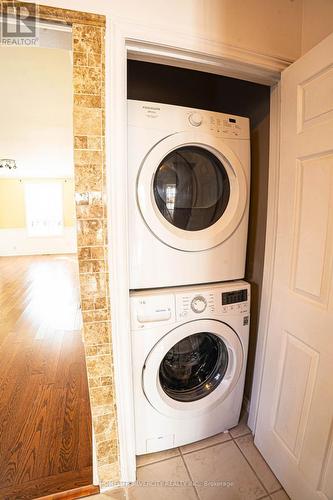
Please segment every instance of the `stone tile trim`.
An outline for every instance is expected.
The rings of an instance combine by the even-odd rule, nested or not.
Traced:
[[[74,132],[75,194],[76,207],[78,252],[83,330],[87,367],[87,371],[100,482],[102,488],[119,479],[119,455],[111,337],[109,278],[107,254],[107,209],[105,175],[105,127],[104,114],[105,92],[104,65],[104,43],[105,27],[94,26],[83,23],[76,23],[72,25],[73,41]]]
[[[82,24],[105,27],[106,22],[105,20],[105,16],[97,14],[91,13],[82,12],[69,9],[64,9],[48,6],[42,5],[38,5],[38,18],[47,21],[52,21],[64,23],[70,25],[77,23]],[[35,5],[34,3],[28,2],[20,2],[13,0],[16,6],[24,6]]]
[[[45,20],[72,25],[73,53],[73,105],[75,188],[79,272],[82,314],[83,318],[83,337],[85,348],[92,417],[97,455],[97,464],[100,486],[105,487],[119,480],[119,453],[112,351],[108,260],[107,211],[105,167],[105,16],[46,6],[38,5],[38,18]],[[17,6],[28,6],[27,2],[13,2]]]

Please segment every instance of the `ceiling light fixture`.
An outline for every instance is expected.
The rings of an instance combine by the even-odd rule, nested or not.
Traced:
[[[16,169],[17,167],[16,161],[13,159],[0,159],[0,168],[7,168],[11,170],[12,169]]]

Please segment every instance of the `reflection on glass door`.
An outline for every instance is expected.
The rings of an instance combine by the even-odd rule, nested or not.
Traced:
[[[211,333],[203,332],[186,337],[172,347],[165,356],[160,364],[159,377],[161,385],[165,393],[170,397],[178,401],[187,402],[195,401],[205,397],[213,391],[222,381],[227,369],[229,360],[228,350],[225,344],[221,338]]]
[[[230,185],[226,169],[218,158],[208,150],[197,146],[184,146],[173,151],[166,156],[156,170],[153,187],[155,201],[160,212],[169,223],[178,228],[189,231],[203,230],[211,226],[221,218],[227,207],[230,196]]]

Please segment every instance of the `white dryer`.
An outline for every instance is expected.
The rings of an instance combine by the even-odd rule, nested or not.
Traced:
[[[247,236],[250,181],[250,151],[249,118],[164,104],[128,100],[128,177],[130,289],[140,289],[232,280],[244,278]]]
[[[193,442],[217,434],[238,424],[242,402],[248,345],[250,302],[250,285],[242,280],[232,283],[136,292],[131,292],[131,324],[136,441],[136,451],[138,455],[163,450]]]

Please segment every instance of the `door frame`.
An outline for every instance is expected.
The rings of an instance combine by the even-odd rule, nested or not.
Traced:
[[[279,147],[280,105],[279,82],[281,73],[292,61],[253,52],[238,47],[215,42],[199,36],[178,34],[176,38],[173,32],[133,23],[126,23],[116,20],[112,25],[107,22],[106,51],[106,108],[112,111],[106,114],[107,193],[109,201],[108,233],[110,237],[109,265],[111,273],[110,290],[112,313],[112,333],[115,385],[117,409],[120,462],[120,482],[135,482],[136,475],[133,388],[131,366],[130,309],[129,292],[128,240],[127,231],[123,229],[128,227],[127,194],[127,105],[127,58],[175,66],[212,73],[269,85],[271,89],[269,180],[266,243],[264,271],[256,356],[249,421],[250,428],[255,434],[256,420],[264,361],[266,338],[270,307],[277,221],[278,182],[279,166]]]

